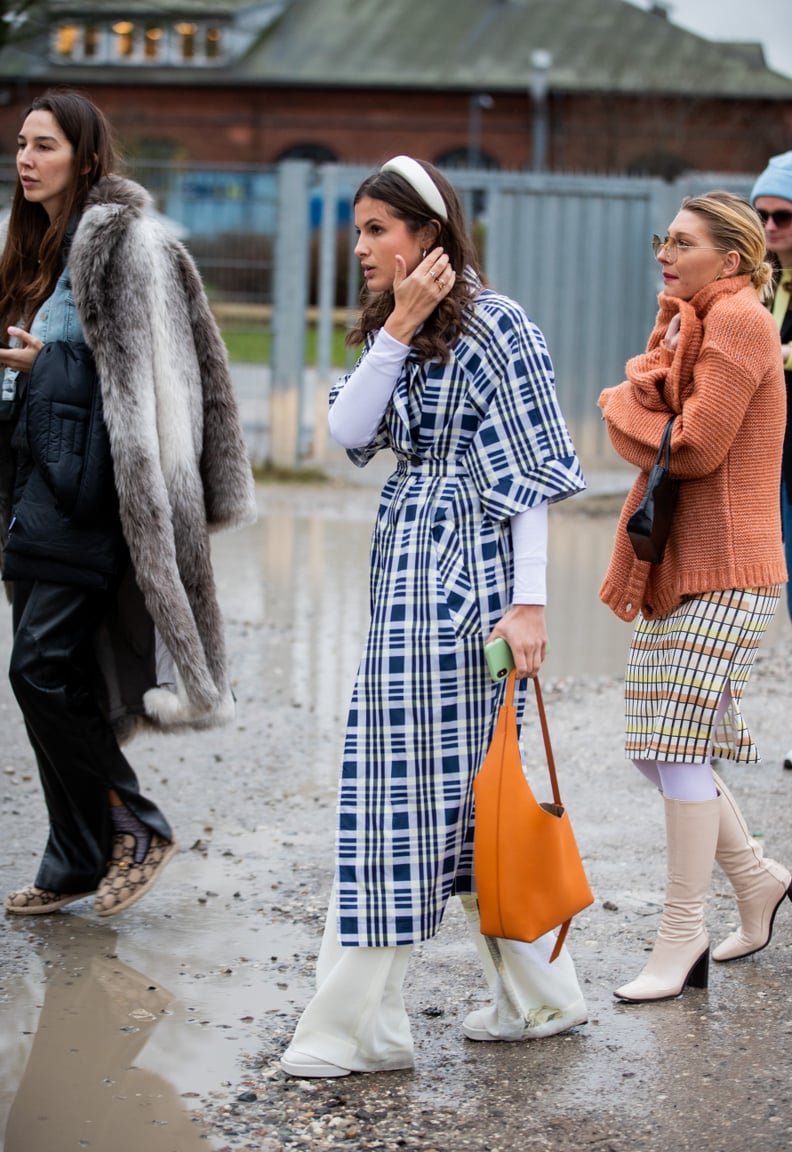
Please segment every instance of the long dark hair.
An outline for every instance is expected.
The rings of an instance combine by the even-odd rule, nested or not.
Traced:
[[[34,99],[24,113],[23,120],[33,111],[49,111],[74,150],[72,179],[62,212],[51,222],[43,205],[25,200],[21,184],[17,181],[9,220],[7,238],[0,264],[0,321],[5,326],[22,321],[28,324],[42,303],[52,292],[62,268],[61,246],[69,221],[81,213],[91,187],[102,177],[114,171],[117,163],[110,127],[102,112],[86,96],[69,89],[53,89]]]
[[[456,275],[454,288],[437,306],[413,340],[412,345],[422,363],[432,359],[447,360],[451,347],[464,329],[464,316],[477,289],[464,274],[466,267],[481,277],[475,250],[466,229],[462,205],[453,187],[437,168],[428,162],[418,160],[437,187],[446,205],[448,217],[446,222],[439,220],[411,185],[398,173],[380,171],[365,179],[354,196],[354,205],[365,197],[384,202],[395,217],[403,221],[411,233],[416,234],[434,221],[441,227],[435,243],[445,250]],[[351,347],[360,344],[368,333],[382,327],[395,306],[392,290],[373,293],[364,285],[361,295],[361,315],[346,341]]]

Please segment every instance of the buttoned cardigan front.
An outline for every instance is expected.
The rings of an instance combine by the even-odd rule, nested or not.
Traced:
[[[687,302],[660,293],[658,316],[645,353],[628,361],[626,381],[602,392],[599,401],[615,451],[641,470],[622,509],[609,566],[599,596],[621,619],[633,620],[639,611],[648,619],[666,614],[691,595],[732,588],[772,586],[786,581],[780,517],[779,489],[786,408],[784,380],[777,330],[770,312],[762,306],[748,275],[711,282]],[[638,560],[626,533],[626,522],[643,497],[664,427],[670,416],[676,414],[671,443],[670,475],[682,481],[671,533],[661,564]],[[668,351],[661,342],[675,313],[680,315],[680,336],[675,352]]]

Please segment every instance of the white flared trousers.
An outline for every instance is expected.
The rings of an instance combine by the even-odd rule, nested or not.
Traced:
[[[353,1071],[371,1072],[413,1065],[413,1040],[401,990],[413,945],[377,948],[340,946],[337,940],[335,902],[331,900],[317,963],[317,991],[303,1013],[291,1042],[291,1049]],[[532,944],[481,936],[476,896],[461,896],[463,908],[495,1000],[486,1010],[486,1026],[494,1038],[515,1039],[525,1030],[582,1001],[582,994],[571,957],[565,946],[553,964],[548,961],[556,939],[552,932]]]

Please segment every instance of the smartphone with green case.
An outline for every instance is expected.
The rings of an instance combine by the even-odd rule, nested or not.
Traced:
[[[502,637],[485,644],[485,655],[492,680],[497,682],[507,677],[514,668],[514,659],[510,648]]]

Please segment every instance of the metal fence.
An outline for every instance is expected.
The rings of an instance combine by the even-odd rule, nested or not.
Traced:
[[[698,174],[671,184],[656,179],[591,177],[460,170],[448,173],[462,197],[482,248],[485,273],[493,286],[520,302],[545,333],[555,366],[559,398],[585,467],[612,466],[615,461],[595,404],[601,388],[623,380],[625,360],[644,348],[656,311],[656,296],[662,285],[649,243],[653,232],[664,232],[684,196],[718,186],[748,194],[751,179]],[[346,298],[338,298],[339,228],[346,228],[350,199],[367,170],[328,164],[317,168],[305,162],[287,162],[279,168],[278,226],[273,283],[273,346],[271,396],[273,409],[289,411],[291,432],[274,418],[268,455],[299,461],[317,457],[317,389],[321,397],[338,370],[332,359],[332,330],[339,305],[354,313],[359,285],[350,241],[346,248]],[[314,269],[318,311],[318,334],[315,366],[306,365],[304,355],[312,244],[317,260]],[[320,206],[318,225],[308,206],[318,194]]]
[[[135,162],[128,165],[129,175],[145,186],[153,196],[158,211],[177,227],[196,258],[210,296],[215,300],[244,304],[271,306],[273,267],[272,256],[277,223],[277,171],[270,167],[236,166],[232,167],[207,165],[199,167],[171,162]]]
[[[190,165],[136,162],[129,172],[152,192],[158,210],[180,231],[196,259],[213,301],[272,334],[271,363],[245,375],[253,456],[283,464],[321,463],[326,389],[341,369],[334,331],[355,315],[360,278],[353,254],[352,195],[369,168],[291,160],[276,167]],[[649,178],[605,177],[455,169],[447,172],[462,198],[491,285],[520,302],[545,333],[554,363],[560,400],[584,464],[593,467],[615,463],[595,405],[601,388],[622,380],[625,360],[643,348],[654,317],[661,281],[648,243],[653,232],[664,232],[684,196],[719,186],[747,195],[752,178],[696,173],[671,183]],[[3,182],[13,179],[13,163],[0,161]],[[316,327],[311,362],[306,355],[308,328]]]

